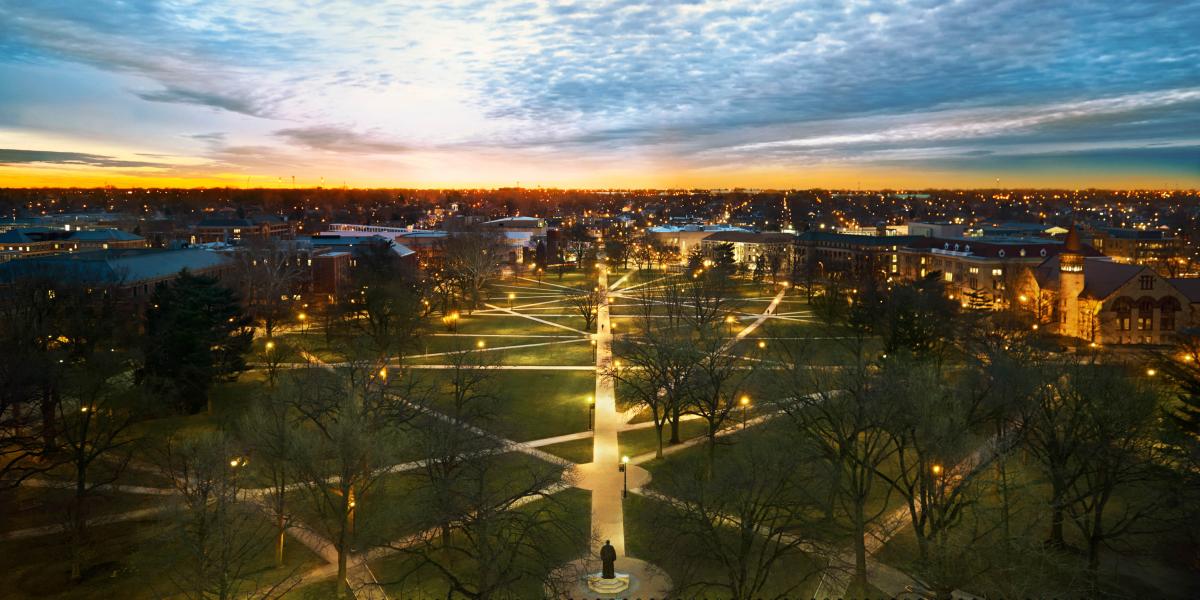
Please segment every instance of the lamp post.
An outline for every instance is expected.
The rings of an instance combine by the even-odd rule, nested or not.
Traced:
[[[748,395],[743,395],[739,401],[742,411],[742,429],[745,430],[747,422],[747,410],[750,403],[750,399]]]
[[[511,292],[509,292],[507,297],[508,299],[509,309],[512,310],[513,304],[514,298],[515,300],[516,294]]]
[[[595,426],[595,402],[594,397],[590,396],[588,397],[589,411],[589,431],[593,431]]]
[[[628,491],[628,470],[629,456],[623,456],[619,465],[619,470],[623,475],[623,498],[627,497]]]

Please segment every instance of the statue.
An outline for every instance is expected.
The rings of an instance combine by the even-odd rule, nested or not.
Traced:
[[[602,572],[601,577],[604,579],[613,579],[616,577],[615,572],[615,561],[617,557],[614,547],[611,545],[609,540],[606,540],[604,545],[600,548],[600,558],[602,562]]]
[[[602,569],[600,573],[592,573],[587,576],[587,589],[592,592],[608,595],[620,594],[629,590],[631,585],[631,578],[629,574],[616,573],[615,566],[617,555],[615,548],[611,545],[610,540],[606,540],[600,551],[599,556],[602,563]]]

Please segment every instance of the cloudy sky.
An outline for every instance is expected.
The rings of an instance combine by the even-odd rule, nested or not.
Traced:
[[[703,187],[926,186],[1200,187],[1200,0],[1114,0],[700,1],[669,2],[577,1],[296,2],[220,0],[37,0],[0,0],[0,185],[290,185],[410,186]]]

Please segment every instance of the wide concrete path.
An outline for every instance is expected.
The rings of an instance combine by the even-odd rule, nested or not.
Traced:
[[[592,491],[591,513],[593,538],[598,545],[609,539],[619,556],[626,556],[623,521],[623,492],[626,476],[619,471],[620,459],[618,433],[625,425],[624,415],[616,410],[614,380],[608,374],[613,364],[611,322],[608,301],[608,271],[602,268],[597,281],[601,296],[597,312],[596,354],[595,421],[593,437],[593,463],[577,466],[577,486]],[[629,464],[629,488],[640,487],[649,479],[646,470]]]

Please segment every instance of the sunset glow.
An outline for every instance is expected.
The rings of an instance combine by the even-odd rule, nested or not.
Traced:
[[[1066,3],[969,1],[819,3],[689,2],[645,5],[623,2],[533,3],[472,1],[299,7],[283,2],[246,3],[221,1],[190,3],[0,3],[0,182],[7,186],[204,186],[591,187],[1100,187],[1189,188],[1200,186],[1200,50],[1193,32],[1200,15],[1195,2],[1171,2],[1137,7],[1107,2]]]

